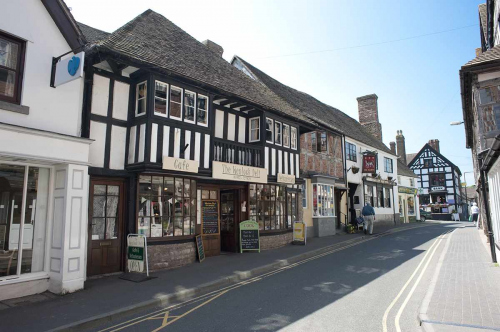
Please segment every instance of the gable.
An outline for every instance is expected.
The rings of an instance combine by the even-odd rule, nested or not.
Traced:
[[[419,169],[432,168],[437,168],[450,167],[457,171],[461,175],[460,169],[440,153],[433,149],[429,144],[425,144],[423,148],[416,154],[413,159],[408,165],[409,168],[413,170]],[[429,165],[428,161],[432,161]]]

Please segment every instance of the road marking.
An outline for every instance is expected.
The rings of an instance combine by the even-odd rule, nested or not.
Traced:
[[[159,319],[163,318],[166,312],[175,310],[203,300],[209,298],[208,302],[205,302],[193,309],[180,316],[170,316],[170,318],[176,317],[175,319],[170,321],[167,325],[181,318],[200,307],[218,297],[230,291],[240,287],[260,280],[287,270],[334,253],[340,251],[347,249],[354,246],[392,234],[417,228],[432,226],[432,224],[427,224],[388,231],[350,243],[356,239],[346,241],[345,245],[333,249],[300,261],[254,277],[239,282],[208,293],[175,305],[152,312],[129,320],[101,330],[99,332],[109,331],[114,332],[122,330],[126,328],[143,322],[149,320],[158,318]]]
[[[422,278],[436,251],[439,246],[439,245],[443,239],[444,235],[451,233],[453,231],[449,231],[445,234],[441,234],[443,235],[439,237],[439,241],[432,251],[432,253],[427,261],[415,283],[405,299],[398,312],[395,318],[396,331],[401,332],[400,322],[400,318],[406,306]]]
[[[400,291],[390,304],[388,308],[385,311],[383,317],[383,332],[387,332],[388,331],[387,324],[387,320],[389,313],[397,302],[413,279],[429,254],[440,238],[438,237],[433,243],[429,249],[426,252],[423,258],[410,277],[404,285]],[[444,235],[444,234],[448,232],[443,232],[440,236]]]

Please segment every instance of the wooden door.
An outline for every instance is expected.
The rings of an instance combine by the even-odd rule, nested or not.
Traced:
[[[205,255],[207,257],[216,256],[220,254],[221,245],[220,234],[220,220],[219,191],[215,188],[207,188],[203,187],[201,191],[202,195],[201,202],[201,232]],[[213,223],[215,219],[216,223]]]
[[[117,272],[121,271],[121,256],[123,244],[123,213],[124,185],[123,181],[117,180],[91,180],[90,191],[89,216],[87,275],[89,276]]]
[[[222,191],[221,189],[220,195],[221,211],[220,215],[221,221],[221,251],[233,252],[237,252],[238,247],[237,244],[236,232],[240,221],[239,203],[239,190],[228,190]]]

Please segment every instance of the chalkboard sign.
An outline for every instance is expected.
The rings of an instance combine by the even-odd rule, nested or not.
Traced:
[[[244,251],[256,251],[260,252],[260,245],[259,224],[256,222],[248,220],[240,223],[240,254]]]
[[[198,255],[199,261],[202,262],[205,258],[204,248],[203,245],[202,237],[203,236],[199,235],[197,236],[196,237],[196,243]]]
[[[219,234],[219,222],[218,201],[216,200],[202,200],[201,204],[202,222],[202,226],[203,234]]]

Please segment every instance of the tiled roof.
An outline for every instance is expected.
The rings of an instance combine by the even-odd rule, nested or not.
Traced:
[[[300,110],[310,118],[315,121],[340,132],[346,136],[361,142],[367,145],[388,153],[394,155],[394,153],[382,142],[370,134],[366,130],[359,122],[337,109],[331,106],[325,104],[310,95],[292,88],[281,83],[263,72],[241,58],[237,56],[234,57],[242,62],[253,75],[277,95],[289,103],[294,107]]]
[[[77,24],[80,30],[83,34],[88,42],[95,43],[107,37],[110,33],[94,28],[79,22],[77,22]]]
[[[485,42],[487,39],[487,6],[485,2],[484,4],[480,4],[478,7],[480,19],[481,28],[484,38]]]
[[[498,45],[482,53],[472,60],[466,63],[463,67],[467,67],[469,66],[481,64],[489,62],[489,61],[500,60],[500,45]]]
[[[416,178],[417,176],[412,170],[399,159],[397,161],[397,174],[403,176],[412,177]]]
[[[411,154],[406,154],[406,158],[407,164],[409,164],[417,154],[418,153],[409,153]]]
[[[314,122],[259,83],[253,80],[210,50],[204,45],[161,15],[151,10],[147,10],[143,13],[112,33],[105,39],[98,42],[97,47],[102,50],[108,50],[143,64],[197,81],[217,89],[222,92],[234,95],[256,105],[310,124],[314,125]]]

